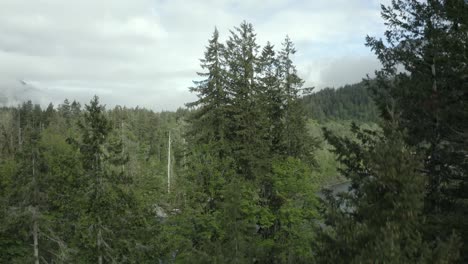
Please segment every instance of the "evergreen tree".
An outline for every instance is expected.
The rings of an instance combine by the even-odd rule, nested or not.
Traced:
[[[191,246],[185,246],[178,258],[189,262],[221,262],[225,263],[274,262],[282,263],[305,262],[313,259],[310,245],[312,234],[303,231],[312,229],[315,209],[314,196],[314,186],[308,177],[310,159],[303,161],[287,157],[308,158],[313,150],[305,126],[305,119],[298,101],[302,81],[298,76],[289,54],[294,53],[292,43],[288,42],[286,55],[277,56],[272,45],[268,44],[259,55],[254,31],[251,24],[244,22],[230,34],[219,62],[222,72],[220,83],[225,99],[214,106],[212,89],[216,83],[214,78],[201,82],[199,87],[190,89],[198,94],[199,100],[192,104],[200,107],[191,118],[194,131],[200,135],[189,151],[187,174],[189,182],[197,184],[188,190],[191,203],[178,220],[182,227],[178,232],[189,234]],[[217,37],[216,33],[205,54],[205,60],[213,52]],[[222,128],[205,118],[213,115],[222,120]],[[215,76],[216,68],[211,67],[207,76]],[[213,137],[213,130],[222,132],[223,137]],[[218,65],[214,61],[209,65]],[[196,232],[188,232],[187,228]]]
[[[378,110],[373,100],[371,91],[367,87],[366,82],[362,82],[354,84],[342,86],[335,89],[331,88],[325,88],[311,94],[305,96],[300,100],[304,106],[305,112],[308,117],[321,122],[349,120],[369,123],[370,122],[378,122]],[[342,109],[339,111],[339,107]]]
[[[226,89],[226,85],[225,81],[226,75],[223,63],[225,48],[223,44],[219,42],[219,34],[217,29],[215,29],[212,37],[209,41],[204,57],[201,61],[201,68],[207,72],[198,73],[199,76],[207,78],[205,80],[193,82],[197,85],[189,90],[196,93],[199,99],[197,101],[187,104],[187,106],[197,108],[190,119],[192,124],[191,129],[190,136],[195,138],[193,143],[211,143],[215,142],[219,147],[219,152],[224,152],[226,145],[221,145],[226,136],[228,115],[227,110],[230,100]]]
[[[77,118],[80,114],[81,110],[81,104],[78,102],[74,100],[71,104],[70,107],[70,113],[73,118]]]
[[[78,124],[81,131],[81,137],[79,141],[73,141],[79,149],[82,159],[82,165],[85,179],[81,186],[85,213],[80,220],[81,230],[79,234],[80,247],[91,249],[90,251],[83,251],[82,261],[100,263],[112,261],[117,261],[122,258],[122,249],[129,250],[121,247],[127,243],[122,236],[133,229],[130,225],[129,219],[130,209],[135,206],[131,191],[124,186],[129,184],[129,179],[121,169],[121,165],[126,163],[127,157],[121,151],[122,146],[121,142],[111,140],[112,125],[106,116],[105,107],[99,104],[98,97],[94,96],[89,105],[85,105],[85,111],[83,117],[83,121]],[[90,234],[87,230],[92,230]]]
[[[257,55],[259,47],[256,43],[256,36],[252,24],[248,23],[244,21],[232,31],[230,36],[226,43],[226,54],[228,93],[232,98],[232,102],[229,108],[232,118],[230,118],[228,127],[230,144],[233,149],[234,155],[237,160],[236,163],[240,175],[245,178],[251,180],[255,179],[256,175],[265,171],[266,164],[264,157],[268,154],[267,130],[265,114],[261,100],[261,88],[256,81],[256,71],[258,68],[258,60]]]
[[[39,144],[43,127],[43,122],[42,111],[38,105],[33,105],[30,101],[23,104],[19,111],[23,117],[20,124],[22,141],[21,142],[21,147],[15,156],[18,167],[15,174],[11,179],[11,190],[9,198],[9,213],[12,218],[16,220],[16,224],[21,223],[17,228],[22,231],[26,231],[29,242],[28,244],[32,245],[31,253],[24,256],[23,261],[31,261],[38,264],[41,258],[44,258],[42,250],[46,249],[43,244],[44,234],[48,208],[46,196],[46,177],[47,168],[43,158],[43,150]]]
[[[156,217],[153,209],[163,196],[160,191],[164,186],[160,174],[166,170],[166,165],[158,160],[165,159],[163,150],[158,156],[150,152],[149,141],[154,145],[167,143],[167,129],[173,129],[175,165],[182,160],[180,130],[184,129],[183,124],[176,123],[176,118],[182,120],[184,112],[159,114],[143,109],[123,109],[119,119],[112,118],[118,125],[102,125],[108,133],[100,132],[99,127],[110,116],[119,116],[111,111],[107,112],[102,108],[99,115],[92,115],[87,111],[69,116],[68,123],[62,114],[56,114],[51,105],[44,111],[28,101],[19,108],[0,108],[0,132],[4,133],[0,140],[0,249],[0,263],[35,263],[35,243],[40,263],[98,262],[96,239],[98,226],[97,215],[102,219],[103,262],[154,263],[162,259],[160,253],[164,252],[170,257],[173,253],[161,241],[162,218]],[[98,153],[101,169],[94,171],[90,169],[94,160],[84,158]],[[127,155],[132,155],[132,162],[123,167]],[[124,119],[129,124],[120,129],[120,119]],[[102,179],[102,185],[98,184],[94,176]],[[92,144],[99,139],[102,144]],[[124,142],[126,151],[121,151]],[[132,182],[127,175],[132,175]]]
[[[258,102],[265,109],[262,109],[266,112],[267,128],[268,141],[271,153],[278,155],[282,154],[282,138],[284,134],[284,95],[282,92],[280,74],[280,67],[278,59],[274,50],[274,46],[268,42],[263,49],[259,59],[258,68],[258,83],[260,94]]]
[[[46,109],[43,114],[43,119],[44,127],[50,126],[49,125],[52,121],[54,117],[55,113],[55,111],[54,107],[52,103],[50,103]]]
[[[80,249],[76,245],[74,239],[76,236],[76,227],[79,226],[80,215],[87,213],[82,208],[82,198],[81,186],[84,182],[80,159],[80,155],[71,145],[66,142],[66,135],[62,134],[56,124],[52,123],[49,127],[43,131],[41,139],[40,145],[43,150],[43,156],[44,162],[47,166],[47,186],[46,190],[48,210],[48,218],[51,228],[47,229],[46,237],[50,244],[48,251],[47,261],[53,263],[65,263],[70,262],[78,258]]]
[[[318,218],[316,194],[317,188],[311,177],[312,173],[310,167],[305,163],[300,160],[289,157],[290,158],[276,159],[272,163],[272,168],[271,172],[263,177],[261,182],[260,199],[262,207],[258,214],[259,215],[258,226],[261,238],[257,245],[259,249],[257,255],[260,263],[313,263],[315,259],[314,256],[314,249],[311,245],[315,239],[314,229]]]
[[[71,108],[70,103],[68,99],[65,99],[63,103],[59,105],[58,110],[59,114],[67,120],[67,122],[68,124],[71,117]]]
[[[311,153],[314,148],[314,143],[308,136],[306,128],[306,120],[303,106],[299,100],[300,93],[304,82],[297,74],[296,68],[292,61],[292,57],[296,52],[294,45],[288,36],[286,37],[283,43],[282,49],[279,53],[278,59],[280,66],[281,80],[283,93],[284,121],[284,134],[282,143],[286,155],[301,158],[311,158]]]
[[[428,217],[426,235],[435,240],[438,236],[449,237],[454,229],[460,233],[464,243],[462,262],[468,261],[468,233],[467,216],[468,166],[466,158],[468,122],[468,92],[467,66],[468,46],[468,3],[462,0],[444,1],[400,1],[392,1],[391,6],[382,6],[382,16],[388,27],[385,33],[385,41],[368,36],[367,44],[376,53],[384,68],[377,72],[377,83],[371,86],[376,96],[376,101],[383,117],[388,120],[399,120],[400,129],[408,131],[406,142],[416,147],[418,152],[425,157],[424,170],[428,180],[428,191],[425,201],[425,212]],[[401,66],[405,71],[398,71]]]
[[[268,128],[266,144],[269,148],[268,154],[262,157],[270,162],[269,170],[258,177],[260,201],[262,207],[259,222],[259,233],[261,237],[260,247],[263,251],[259,262],[287,263],[308,262],[312,261],[312,252],[310,245],[312,234],[304,231],[311,231],[314,225],[311,219],[315,218],[315,195],[313,191],[315,187],[310,178],[310,165],[313,160],[312,153],[315,147],[314,142],[308,134],[305,117],[299,99],[299,92],[303,82],[297,75],[291,56],[295,51],[292,43],[287,37],[283,48],[277,57],[270,43],[265,46],[259,59],[258,83],[260,94],[258,102],[265,114],[266,118],[265,126]]]
[[[320,234],[318,258],[319,262],[330,263],[362,263],[367,261],[382,263],[451,263],[458,258],[458,249],[459,243],[456,237],[452,237],[449,241],[445,242],[440,241],[435,245],[423,237],[425,178],[420,172],[422,163],[413,150],[404,143],[401,135],[392,128],[387,129],[385,136],[378,136],[373,132],[360,130],[354,125],[353,130],[357,134],[358,142],[335,136],[326,131],[325,135],[330,143],[335,147],[340,162],[344,165],[342,172],[351,182],[349,193],[341,193],[336,196],[329,192],[325,209],[325,226]]]

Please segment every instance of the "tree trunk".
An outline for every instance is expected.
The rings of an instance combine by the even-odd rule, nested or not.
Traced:
[[[18,145],[20,149],[22,144],[21,133],[22,135],[21,126],[21,112],[19,112],[18,117]]]
[[[33,208],[33,236],[34,254],[34,262],[35,264],[39,264],[39,258],[38,239],[38,224],[36,214],[36,208]]]
[[[433,87],[432,85],[433,92],[437,92],[437,86],[436,75],[436,71],[435,58],[433,58],[433,62],[431,66],[431,71],[433,79]]]
[[[125,148],[124,139],[124,123],[122,119],[121,122],[121,135],[122,151],[121,153],[123,158],[124,155]],[[122,167],[122,173],[126,172],[125,171],[125,165],[123,162]]]
[[[102,241],[102,237],[101,220],[99,216],[98,221],[98,226],[97,241],[98,259],[98,264],[102,264],[103,263],[102,248],[102,244],[101,246]]]
[[[32,210],[33,233],[32,231],[33,238],[34,258],[34,262],[35,264],[39,264],[39,259],[38,238],[38,229],[37,212],[37,208],[36,204],[37,198],[37,186],[35,168],[35,153],[33,153],[32,163],[33,185],[34,188],[33,201],[34,204]]]
[[[169,194],[170,192],[170,187],[171,173],[170,169],[171,159],[171,134],[169,130],[168,147],[168,157],[167,174],[167,188]]]

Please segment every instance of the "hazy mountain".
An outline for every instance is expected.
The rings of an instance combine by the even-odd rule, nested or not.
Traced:
[[[0,88],[0,106],[13,106],[29,100],[42,105],[47,104],[50,97],[44,90],[37,88],[33,85],[24,80],[15,80],[17,81],[3,82]]]

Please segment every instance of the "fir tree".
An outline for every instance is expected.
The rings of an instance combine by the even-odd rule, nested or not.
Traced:
[[[287,157],[309,158],[313,150],[305,126],[305,119],[298,101],[302,81],[298,76],[289,54],[294,53],[291,41],[287,42],[286,54],[276,55],[273,45],[269,44],[258,54],[259,47],[256,43],[256,36],[251,24],[244,22],[234,29],[226,43],[221,62],[223,94],[226,99],[214,108],[208,79],[192,90],[198,93],[200,99],[193,104],[201,107],[190,120],[201,137],[191,148],[187,175],[196,183],[190,191],[192,206],[183,218],[192,223],[178,232],[184,232],[188,226],[197,233],[190,235],[191,247],[190,261],[209,262],[286,262],[309,261],[314,258],[309,245],[312,235],[300,231],[312,229],[315,209],[313,187],[307,174],[310,160],[291,159]],[[214,115],[222,120],[224,127],[217,126],[204,117]],[[213,129],[224,132],[222,141],[212,136]],[[213,39],[207,49],[206,57],[213,48]],[[188,255],[183,254],[179,257],[185,260]],[[210,77],[216,71],[210,70]],[[255,249],[249,245],[258,245]],[[202,109],[207,112],[197,112]]]
[[[43,150],[40,145],[41,133],[44,126],[43,122],[42,111],[38,105],[33,105],[30,101],[23,104],[19,111],[23,117],[20,124],[22,133],[21,147],[16,155],[18,169],[15,176],[11,180],[11,191],[9,199],[10,210],[10,214],[13,218],[17,217],[17,221],[27,226],[26,230],[30,236],[31,254],[29,259],[35,263],[38,264],[41,258],[44,258],[42,250],[46,248],[42,245],[43,240],[46,221],[48,208],[46,196],[46,176],[47,168],[43,158]],[[26,226],[21,226],[20,230],[24,228]]]
[[[283,96],[284,118],[284,134],[282,144],[284,148],[284,153],[289,156],[303,158],[308,156],[313,148],[312,142],[310,138],[307,138],[306,123],[305,115],[302,104],[300,104],[299,97],[304,82],[297,74],[297,70],[292,61],[292,57],[296,52],[294,45],[288,36],[286,37],[282,45],[282,50],[279,52],[278,59],[280,65],[281,81],[281,85]]]
[[[100,105],[96,95],[91,101],[89,105],[85,105],[84,120],[78,124],[81,131],[81,141],[72,141],[78,147],[81,154],[85,181],[82,184],[85,210],[87,214],[80,220],[83,231],[79,234],[82,246],[92,248],[91,252],[85,252],[83,259],[87,261],[96,261],[100,263],[119,260],[121,252],[118,244],[125,243],[119,235],[130,228],[128,220],[129,209],[133,205],[132,193],[125,189],[125,185],[129,183],[129,179],[121,169],[121,165],[127,163],[127,157],[121,151],[122,146],[121,142],[111,140],[112,125],[106,116],[104,105]],[[89,236],[85,230],[93,230]],[[92,245],[86,245],[84,241],[88,242]]]
[[[230,118],[228,127],[229,131],[230,144],[233,149],[237,162],[239,174],[250,180],[255,179],[255,175],[264,172],[266,165],[263,158],[268,153],[267,130],[265,112],[262,106],[261,99],[261,88],[256,81],[256,71],[258,68],[258,60],[257,55],[259,47],[256,42],[256,36],[252,24],[248,23],[244,21],[232,31],[230,36],[226,43],[227,50],[226,55],[228,91],[232,99],[232,103],[229,108],[232,118]]]
[[[384,68],[377,72],[377,82],[371,87],[375,93],[376,101],[383,117],[388,120],[397,120],[401,130],[408,130],[406,142],[416,147],[418,152],[425,157],[424,164],[424,171],[428,179],[428,192],[425,198],[425,212],[428,217],[426,235],[436,241],[438,236],[449,237],[453,230],[460,232],[464,242],[463,257],[464,262],[468,261],[467,248],[468,228],[466,220],[468,211],[466,194],[468,186],[466,152],[467,147],[468,93],[467,69],[468,39],[468,4],[464,0],[444,1],[401,1],[394,1],[388,6],[382,6],[382,16],[388,28],[385,33],[385,41],[377,38],[367,37],[367,44],[375,52]],[[405,71],[398,71],[401,66]]]
[[[268,131],[267,132],[270,150],[271,153],[278,155],[282,154],[282,137],[284,133],[284,94],[282,93],[280,73],[280,67],[278,59],[274,50],[274,46],[268,42],[263,49],[259,59],[258,68],[258,75],[257,77],[260,94],[258,102],[266,113]]]
[[[354,125],[353,130],[357,134],[358,142],[335,136],[326,131],[325,135],[330,143],[335,147],[339,160],[344,165],[342,172],[351,182],[349,193],[342,193],[335,196],[331,193],[327,193],[327,201],[325,209],[325,227],[320,234],[318,255],[319,262],[332,263],[362,263],[368,261],[382,263],[451,263],[457,259],[459,242],[455,236],[446,242],[439,241],[435,246],[423,236],[423,229],[424,217],[423,213],[425,189],[425,178],[420,171],[422,163],[413,150],[403,142],[401,134],[390,128],[386,131],[386,136],[378,136],[373,132],[360,130]]]
[[[226,88],[225,77],[226,79],[225,65],[223,64],[225,49],[224,45],[219,42],[219,34],[217,29],[215,29],[206,49],[204,59],[201,60],[201,68],[207,72],[197,73],[201,77],[205,77],[205,80],[193,82],[197,85],[189,90],[196,93],[199,99],[197,101],[187,104],[187,106],[197,108],[190,120],[192,124],[192,130],[189,135],[194,138],[194,143],[215,143],[220,147],[220,151],[227,151],[222,149],[225,145],[221,146],[226,136],[228,115],[227,110],[230,100]]]

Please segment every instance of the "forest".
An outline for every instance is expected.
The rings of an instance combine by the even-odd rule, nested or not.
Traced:
[[[362,82],[318,91],[305,87],[293,60],[296,50],[293,41],[287,35],[280,46],[259,45],[253,25],[245,21],[228,32],[213,32],[202,55],[199,77],[189,89],[198,98],[175,111],[156,112],[144,108],[119,106],[107,109],[96,95],[86,104],[66,99],[61,104],[42,107],[32,100],[17,106],[0,108],[0,263],[336,263],[468,263],[468,3],[462,0],[430,1],[396,0],[381,9],[381,16],[387,27],[383,39],[367,35],[364,44],[375,53],[382,66],[372,78],[364,76]],[[348,191],[335,192],[331,187],[339,183],[348,183]],[[228,36],[222,43],[220,33]]]

